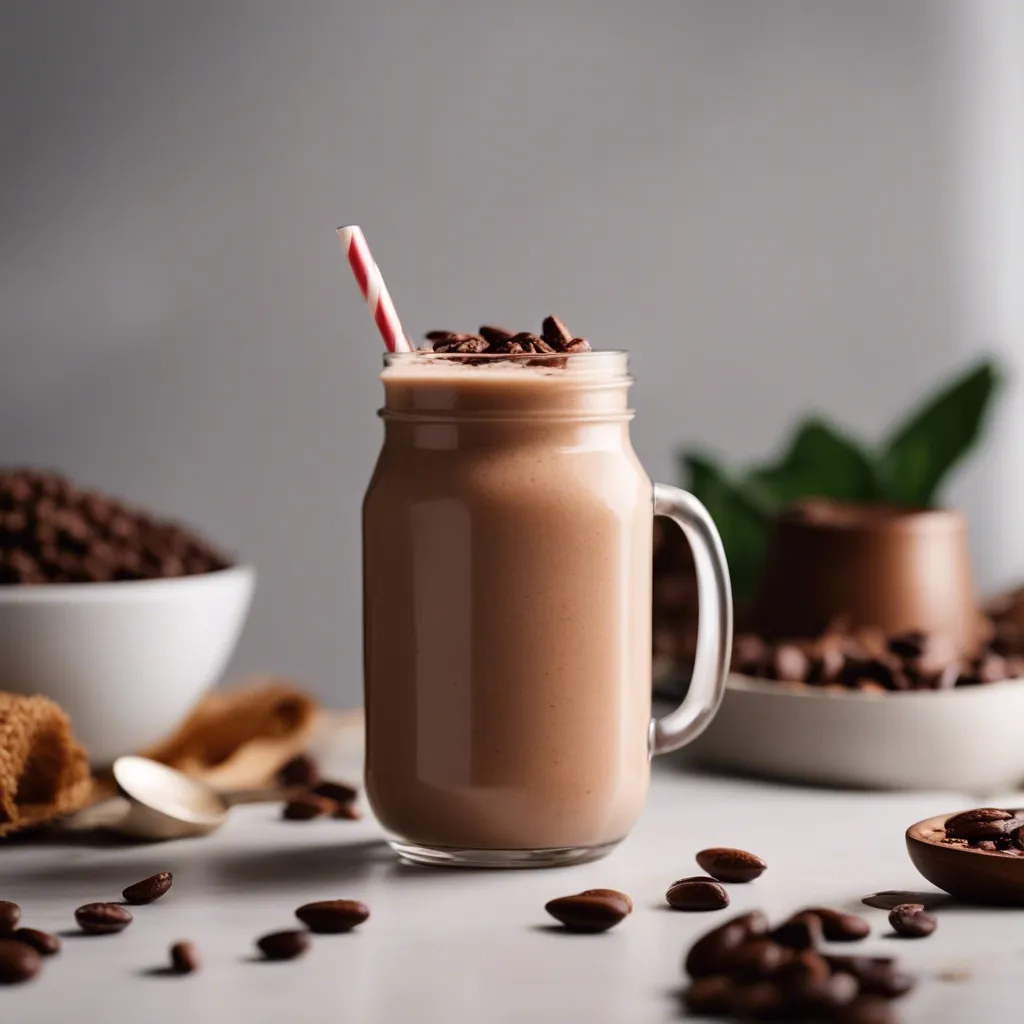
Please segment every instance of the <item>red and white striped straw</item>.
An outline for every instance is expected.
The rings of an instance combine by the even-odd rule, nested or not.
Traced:
[[[366,301],[371,315],[389,352],[409,352],[413,347],[405,334],[379,269],[370,251],[361,227],[354,225],[338,227],[337,233],[357,283]]]

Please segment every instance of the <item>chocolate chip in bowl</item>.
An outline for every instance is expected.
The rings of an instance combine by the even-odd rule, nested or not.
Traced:
[[[194,531],[142,511],[119,500],[78,486],[59,474],[33,469],[0,469],[0,676],[7,691],[48,696],[69,714],[74,733],[96,766],[108,765],[117,756],[148,747],[170,731],[218,679],[235,646],[246,616],[254,585],[253,568],[235,563]]]
[[[1024,812],[998,808],[976,808],[950,815],[935,816],[912,825],[906,831],[906,842],[909,855],[916,868],[929,881],[951,895],[966,902],[1006,906],[1024,906],[1024,833],[1020,830],[1024,821]]]

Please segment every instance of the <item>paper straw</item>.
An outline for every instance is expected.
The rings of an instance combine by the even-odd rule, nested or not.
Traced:
[[[411,352],[413,347],[407,339],[380,271],[370,251],[361,227],[354,225],[338,227],[337,233],[357,283],[366,301],[371,315],[389,352]]]

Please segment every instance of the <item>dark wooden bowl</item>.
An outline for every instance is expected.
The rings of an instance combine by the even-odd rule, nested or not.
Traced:
[[[1015,857],[958,846],[940,844],[946,821],[953,813],[924,819],[907,829],[906,842],[909,855],[916,868],[926,879],[956,898],[965,902],[1005,906],[1024,906],[1024,857]]]

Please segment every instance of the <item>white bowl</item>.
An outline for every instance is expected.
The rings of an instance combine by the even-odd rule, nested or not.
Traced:
[[[98,583],[0,586],[0,690],[46,696],[57,702],[71,717],[74,735],[86,747],[93,764],[106,764],[122,754],[138,751],[167,735],[218,679],[237,643],[251,600],[256,576],[252,567],[238,566],[216,572],[168,579]]]
[[[1024,717],[1024,679],[949,690],[870,694],[828,691],[810,686],[796,686],[732,675],[720,711],[706,731],[687,748],[687,755],[698,762],[757,775],[819,784],[892,789],[938,789],[977,793],[1016,788],[1024,779],[1024,745],[1019,740]]]

